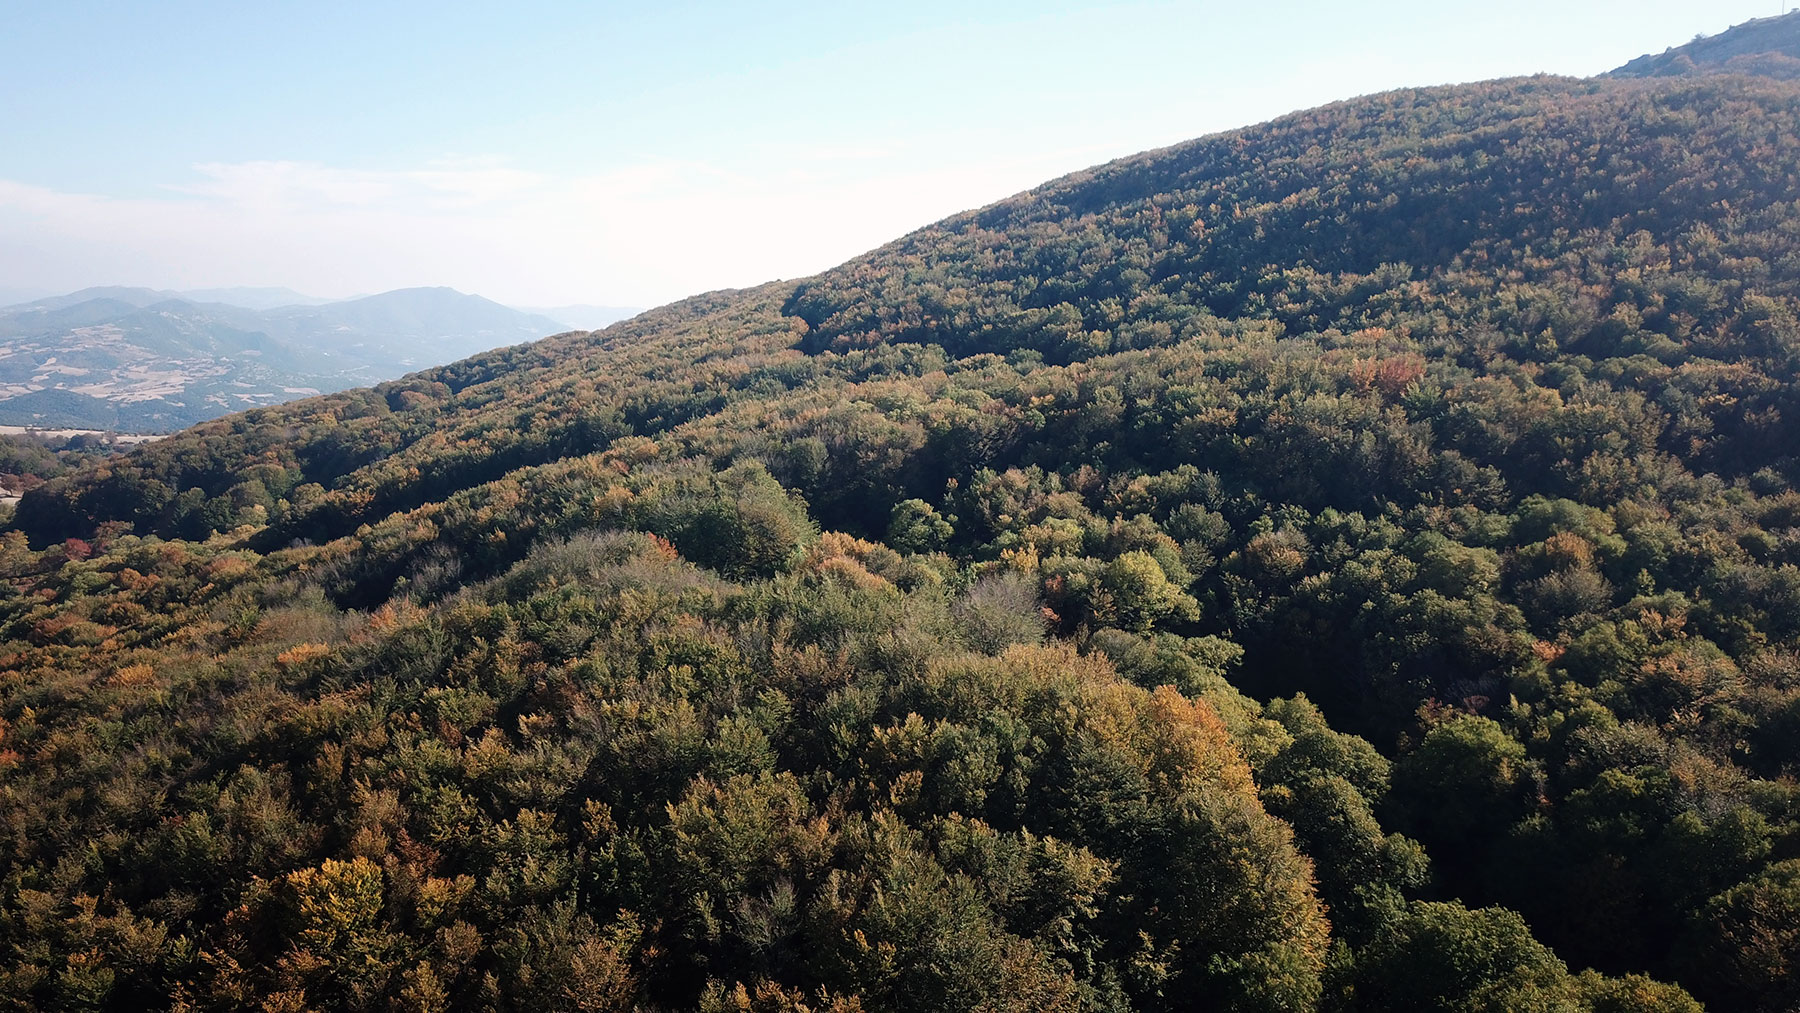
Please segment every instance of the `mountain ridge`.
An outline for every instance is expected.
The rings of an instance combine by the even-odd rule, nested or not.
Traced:
[[[130,427],[163,432],[235,410],[389,378],[460,355],[568,330],[565,324],[447,288],[406,289],[343,301],[285,302],[284,290],[255,290],[252,294],[282,303],[264,311],[220,302],[199,302],[178,293],[139,288],[101,287],[0,309],[0,420],[9,424],[83,428]]]
[[[1713,73],[1739,73],[1789,80],[1800,78],[1800,9],[1779,16],[1752,20],[1733,27],[1718,35],[1698,38],[1687,44],[1671,48],[1660,54],[1646,54],[1611,71],[1607,76],[1622,77],[1663,77]]]
[[[181,296],[191,301],[218,303],[237,306],[254,311],[261,311],[296,305],[318,305],[346,300],[326,299],[307,295],[285,287],[257,287],[237,286],[221,288],[182,290]]]

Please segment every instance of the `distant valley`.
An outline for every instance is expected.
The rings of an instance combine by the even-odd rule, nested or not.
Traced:
[[[571,330],[595,329],[635,313],[626,307],[567,306],[545,313],[527,312],[448,288],[414,288],[340,301],[317,300],[284,288],[218,289],[186,292],[108,286],[0,308],[0,425],[140,432],[170,431],[233,412],[373,383],[491,349]]]

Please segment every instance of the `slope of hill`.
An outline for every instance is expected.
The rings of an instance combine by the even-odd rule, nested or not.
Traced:
[[[1800,78],[1800,9],[1778,16],[1746,22],[1716,36],[1698,38],[1686,45],[1674,47],[1660,54],[1642,56],[1613,71],[1613,77],[1659,77],[1714,73],[1743,73],[1791,80]]]
[[[335,303],[284,304],[264,310],[234,304],[195,302],[172,293],[132,288],[99,288],[0,310],[0,424],[165,432],[234,411],[397,377],[414,369],[568,329],[563,324],[448,289],[410,289]],[[264,304],[286,290],[254,290],[221,296]]]
[[[32,490],[0,549],[10,580],[2,608],[0,992],[34,1007],[806,1010],[1697,1010],[1791,1010],[1800,997],[1800,524],[1800,85],[1733,75],[1638,81],[1539,78],[1374,95],[1108,164],[925,229],[813,279],[695,297],[610,328],[494,351],[397,382],[222,418]]]

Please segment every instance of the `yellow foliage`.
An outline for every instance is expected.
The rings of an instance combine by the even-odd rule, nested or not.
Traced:
[[[285,668],[293,668],[324,657],[331,652],[327,644],[310,642],[294,645],[276,656],[276,663]]]
[[[139,663],[125,666],[117,670],[112,679],[114,684],[124,686],[134,686],[146,684],[151,680],[154,674],[154,669],[152,665]]]
[[[858,996],[835,996],[822,987],[813,997],[800,990],[786,990],[774,981],[758,980],[753,991],[740,982],[727,986],[717,981],[710,983],[701,1003],[702,1013],[862,1013],[864,1008]]]

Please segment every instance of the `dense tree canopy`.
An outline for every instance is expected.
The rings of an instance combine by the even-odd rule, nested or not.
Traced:
[[[1800,992],[1800,488],[1800,84],[1716,76],[1650,81],[1537,78],[1371,96],[1106,165],[925,229],[816,278],[701,296],[608,329],[491,353],[391,384],[234,416],[50,480],[25,496],[0,547],[0,1002],[31,1009],[1370,1010],[1790,1010]]]

